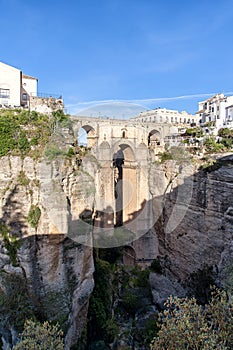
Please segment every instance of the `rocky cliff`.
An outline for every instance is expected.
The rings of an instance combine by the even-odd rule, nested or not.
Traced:
[[[150,177],[150,189],[153,196],[153,209],[155,220],[154,229],[159,239],[159,255],[163,263],[165,275],[175,281],[188,288],[202,289],[202,284],[214,281],[220,284],[228,284],[229,270],[233,263],[233,243],[232,239],[233,233],[233,155],[224,156],[220,156],[211,166],[200,166],[200,162],[170,160],[159,165],[155,163],[151,166]],[[158,285],[154,275],[151,279],[156,301],[160,301]],[[167,288],[164,298],[171,292],[171,288]],[[176,285],[174,283],[174,293],[178,294]],[[184,294],[182,287],[179,294]]]
[[[17,340],[18,331],[22,330],[25,318],[35,318],[41,321],[47,319],[59,322],[66,335],[64,347],[68,350],[75,344],[85,328],[89,300],[93,287],[92,214],[95,208],[95,192],[99,164],[91,154],[84,156],[81,162],[75,157],[50,161],[44,159],[39,161],[28,157],[0,157],[0,227],[1,233],[0,256],[0,330],[4,350]],[[156,304],[162,303],[170,293],[184,295],[190,289],[199,288],[198,283],[216,281],[220,284],[227,284],[233,257],[232,235],[233,231],[233,156],[228,156],[216,161],[215,166],[207,167],[187,159],[168,160],[162,163],[151,162],[148,176],[153,208],[153,229],[147,234],[157,236],[152,242],[158,242],[156,247],[150,247],[154,252],[154,258],[158,253],[162,265],[163,275],[151,274],[152,293]],[[142,253],[148,245],[143,244],[143,238],[134,244]]]
[[[0,248],[0,332],[2,336],[3,349],[16,341],[18,331],[22,330],[24,319],[30,317],[42,320],[47,319],[59,322],[66,334],[65,348],[70,349],[80,336],[86,323],[86,319],[89,297],[93,288],[93,260],[90,229],[81,238],[77,236],[77,230],[80,214],[88,209],[94,201],[94,191],[89,191],[93,180],[90,173],[96,171],[90,160],[84,161],[82,167],[75,160],[35,161],[31,158],[11,157],[0,157],[0,191],[1,195],[0,212],[2,238]],[[89,174],[85,171],[87,166]]]

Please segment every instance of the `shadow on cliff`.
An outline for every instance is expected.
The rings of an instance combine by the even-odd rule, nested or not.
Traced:
[[[233,176],[232,166],[233,162],[233,156],[226,156],[217,159],[214,163],[202,168],[188,176],[186,170],[185,177],[181,174],[184,168],[184,164],[180,164],[178,171],[168,182],[163,194],[159,195],[148,201],[143,201],[139,210],[128,214],[128,219],[119,227],[114,226],[114,212],[111,207],[107,207],[102,211],[94,212],[88,209],[83,211],[79,220],[71,221],[69,236],[73,240],[82,244],[90,244],[94,247],[101,248],[127,247],[128,255],[134,263],[151,261],[158,256],[163,260],[164,271],[181,282],[186,281],[192,289],[199,277],[200,291],[204,285],[204,279],[209,284],[214,280],[225,263],[223,259],[224,254],[230,254],[230,250],[233,221],[233,190],[232,186]],[[144,242],[147,236],[147,243]]]
[[[143,256],[145,262],[157,258],[161,261],[163,273],[167,276],[174,278],[180,282],[203,303],[208,296],[209,286],[217,280],[221,281],[222,272],[232,263],[233,201],[233,169],[233,156],[221,157],[213,164],[183,179],[179,179],[179,173],[169,182],[161,195],[154,195],[150,201],[144,201],[138,211],[128,214],[128,218],[121,227],[114,227],[114,213],[112,208],[108,206],[105,210],[96,212],[86,208],[80,215],[79,220],[73,220],[71,213],[69,219],[69,232],[64,234],[34,235],[22,239],[22,245],[18,252],[18,264],[22,269],[27,285],[24,292],[23,300],[27,300],[27,306],[36,317],[41,320],[47,319],[51,320],[66,319],[72,307],[72,294],[82,285],[82,280],[92,269],[92,247],[111,248],[124,246],[126,255],[131,259],[131,263],[136,263],[140,260],[138,256]],[[3,215],[1,221],[9,226],[12,234],[18,237],[24,237],[27,231],[26,218],[21,209],[21,203],[15,199],[20,187],[15,186],[6,200],[2,210]],[[79,300],[81,313],[87,311],[88,294],[85,298]],[[21,313],[22,305],[15,305],[13,317]],[[15,299],[16,297],[19,289],[15,290]],[[67,320],[62,326],[67,327]],[[145,237],[147,237],[147,244],[145,247]],[[76,269],[82,265],[81,270]],[[6,275],[10,274],[7,269]]]
[[[61,234],[61,239],[68,239],[79,245],[101,248],[110,248],[126,246],[133,258],[133,262],[150,262],[158,256],[163,257],[165,266],[178,279],[184,280],[192,273],[206,266],[215,266],[221,264],[222,254],[230,244],[233,224],[232,181],[232,170],[233,156],[228,156],[217,159],[215,163],[200,170],[193,174],[184,177],[180,176],[185,164],[180,164],[178,171],[168,182],[161,195],[156,195],[152,192],[153,199],[142,202],[139,210],[128,214],[128,218],[121,226],[115,227],[114,222],[114,213],[113,208],[109,206],[101,211],[94,211],[87,208],[80,215],[78,220],[73,220],[70,211],[68,233]],[[21,203],[15,199],[21,187],[15,186],[8,197],[3,207],[2,221],[10,227],[11,233],[18,237],[24,237],[27,230],[26,219],[21,210]],[[35,242],[39,236],[35,235]],[[54,240],[55,235],[50,235]],[[34,250],[32,256],[36,255]]]
[[[13,189],[11,191],[5,202],[3,207],[2,210],[3,215],[2,216],[1,221],[5,224],[10,227],[10,232],[15,236],[19,238],[23,237],[26,233],[27,227],[25,224],[26,217],[23,215],[22,210],[22,203],[16,199],[17,196],[20,192],[20,187],[16,184]]]

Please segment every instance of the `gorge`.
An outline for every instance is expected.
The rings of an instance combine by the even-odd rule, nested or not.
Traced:
[[[233,232],[233,156],[229,154],[211,155],[214,160],[211,164],[208,158],[193,156],[179,147],[171,148],[170,159],[155,156],[154,150],[149,148],[147,131],[120,125],[119,129],[109,129],[108,120],[97,136],[91,127],[88,132],[89,147],[77,146],[77,124],[73,121],[68,127],[61,124],[52,135],[43,156],[37,158],[29,155],[9,154],[0,157],[0,190],[1,194],[0,215],[1,224],[0,269],[1,314],[0,319],[0,329],[3,350],[15,343],[26,319],[33,318],[58,322],[65,332],[65,349],[85,349],[84,333],[92,330],[86,326],[93,314],[88,313],[89,302],[95,286],[94,273],[116,275],[111,284],[117,283],[117,289],[123,289],[123,281],[128,278],[129,290],[140,290],[144,294],[146,310],[139,303],[137,311],[126,305],[127,294],[118,290],[117,297],[110,297],[112,305],[110,318],[118,320],[116,304],[123,305],[125,317],[134,319],[139,309],[141,314],[156,314],[170,294],[181,296],[194,294],[203,302],[210,284],[215,283],[219,286],[231,285],[233,256],[232,236]],[[120,349],[148,349],[148,345],[129,341],[129,334],[123,337],[122,324],[118,325],[118,332],[103,346]],[[115,253],[114,262],[119,265],[111,272],[105,262],[111,260],[106,252]],[[146,268],[157,262],[159,267],[149,273]],[[111,134],[111,141],[107,138],[105,129]],[[62,152],[54,154],[54,145]]]

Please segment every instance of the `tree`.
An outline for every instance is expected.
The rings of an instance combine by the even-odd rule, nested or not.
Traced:
[[[228,128],[221,128],[220,130],[219,128],[218,135],[218,136],[223,137],[228,137],[226,138],[230,137],[233,137],[233,130],[232,130]]]
[[[13,346],[12,350],[63,350],[64,348],[62,337],[64,333],[59,329],[58,325],[52,325],[48,322],[45,322],[42,324],[34,322],[31,320],[26,320],[25,324],[24,329],[20,337],[20,341],[14,346]]]
[[[233,345],[233,301],[229,299],[226,292],[215,289],[212,292],[212,297],[210,303],[204,307],[200,305],[198,305],[195,298],[187,299],[189,298],[181,299],[174,297],[170,297],[166,304],[166,310],[159,315],[160,327],[157,335],[151,344],[151,350],[182,350],[189,349],[210,350],[214,349],[225,350],[232,349]]]

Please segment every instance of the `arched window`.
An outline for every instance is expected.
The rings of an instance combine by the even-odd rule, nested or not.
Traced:
[[[122,138],[126,138],[126,132],[124,130],[122,133]]]

